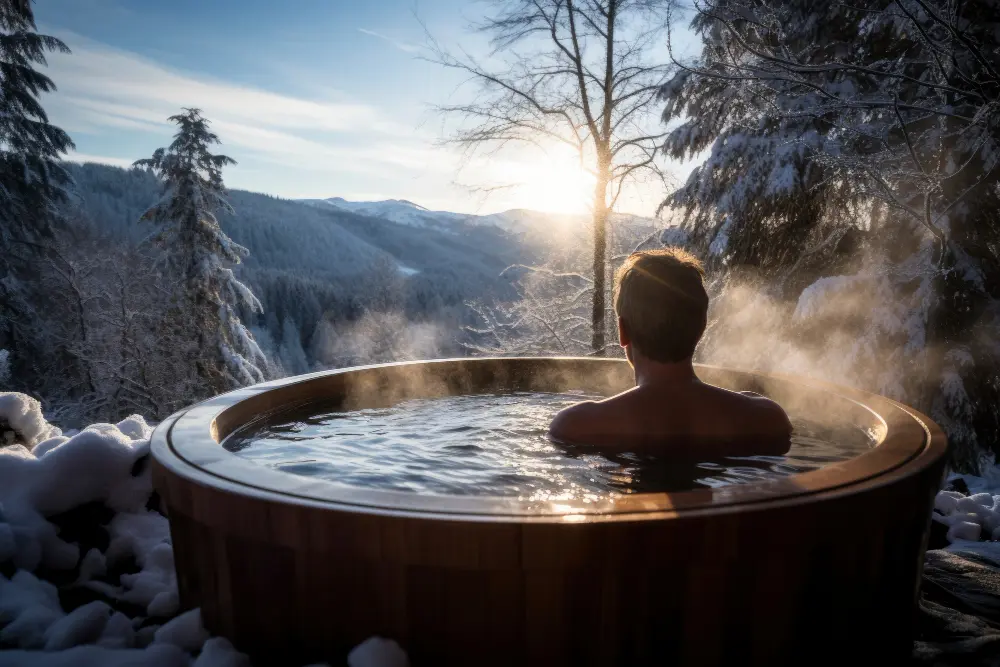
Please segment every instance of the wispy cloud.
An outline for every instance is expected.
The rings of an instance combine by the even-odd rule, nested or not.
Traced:
[[[366,102],[344,98],[333,101],[305,99],[171,69],[134,53],[120,50],[73,34],[60,34],[73,50],[72,55],[53,54],[47,73],[58,85],[58,93],[45,102],[54,121],[72,133],[122,137],[124,132],[156,134],[161,146],[174,131],[167,118],[185,107],[200,107],[224,142],[224,150],[239,160],[244,152],[272,163],[325,171],[382,172],[392,168],[449,171],[454,163],[433,147],[431,139]]]
[[[391,37],[380,32],[363,28],[358,28],[358,31],[362,33],[382,40],[390,44],[401,51],[409,53],[416,53],[420,51],[420,47],[416,45],[403,41],[398,40]]]

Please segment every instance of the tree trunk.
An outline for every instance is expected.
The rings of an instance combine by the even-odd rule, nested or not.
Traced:
[[[592,353],[597,356],[605,356],[605,316],[606,304],[605,295],[607,224],[609,212],[606,199],[607,187],[610,177],[610,168],[608,163],[602,160],[599,166],[595,190],[593,214],[593,224],[594,244],[593,265],[594,287],[592,303]]]

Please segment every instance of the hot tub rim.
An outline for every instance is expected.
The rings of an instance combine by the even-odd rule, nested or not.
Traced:
[[[224,450],[216,436],[216,418],[237,404],[260,393],[350,372],[425,364],[463,364],[536,361],[602,363],[624,363],[620,360],[571,357],[491,357],[410,361],[360,366],[289,377],[218,395],[173,414],[156,427],[150,444],[154,460],[163,468],[191,482],[269,500],[351,512],[418,518],[526,522],[580,522],[671,518],[717,512],[762,510],[777,504],[817,502],[830,497],[888,483],[931,466],[947,453],[947,441],[941,429],[922,413],[880,395],[797,375],[696,364],[696,368],[801,384],[811,390],[829,392],[858,405],[886,423],[885,409],[894,413],[881,444],[860,456],[812,471],[777,480],[679,492],[635,494],[597,503],[574,501],[525,501],[510,497],[488,496],[453,496],[357,488],[271,469]],[[179,423],[185,431],[181,435],[175,431]]]

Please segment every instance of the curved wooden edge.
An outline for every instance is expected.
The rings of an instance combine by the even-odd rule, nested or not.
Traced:
[[[153,456],[163,469],[195,483],[269,500],[364,513],[460,520],[554,522],[570,523],[613,520],[619,521],[765,509],[777,503],[805,503],[884,485],[935,464],[945,456],[948,442],[940,428],[924,415],[887,398],[817,380],[699,365],[697,373],[708,381],[730,386],[763,388],[765,393],[810,398],[819,410],[834,407],[867,415],[881,439],[877,447],[856,458],[778,480],[672,493],[634,494],[591,503],[580,501],[530,501],[504,497],[448,496],[354,488],[274,470],[241,458],[223,449],[218,443],[248,418],[246,407],[256,410],[250,417],[262,417],[295,401],[313,400],[322,383],[345,392],[346,383],[361,379],[367,390],[382,391],[393,382],[416,378],[425,383],[428,369],[437,380],[497,369],[523,379],[539,371],[546,373],[600,371],[599,383],[619,381],[627,364],[621,360],[578,358],[476,358],[376,365],[316,373],[270,382],[218,396],[171,416],[157,427],[152,438]],[[456,389],[444,382],[430,387],[427,395],[447,395]],[[462,389],[473,391],[475,386],[471,380]]]

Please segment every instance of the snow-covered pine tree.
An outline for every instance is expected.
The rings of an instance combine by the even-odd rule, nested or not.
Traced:
[[[191,108],[169,118],[180,126],[170,147],[156,150],[151,158],[136,161],[134,166],[149,169],[162,180],[164,191],[161,200],[141,217],[159,226],[152,239],[164,250],[168,278],[177,280],[173,305],[167,319],[168,333],[180,341],[195,342],[192,350],[197,373],[209,391],[218,392],[263,381],[264,354],[238,316],[235,308],[242,303],[253,312],[261,312],[261,304],[248,287],[237,279],[229,265],[238,263],[249,254],[247,249],[233,242],[222,230],[215,215],[216,211],[231,212],[222,178],[222,167],[236,162],[229,157],[210,153],[209,147],[220,142],[199,110]]]
[[[909,401],[929,412],[947,429],[958,464],[973,468],[983,448],[999,453],[1000,351],[995,343],[1000,327],[1000,169],[1000,61],[997,57],[1000,4],[993,0],[959,6],[942,0],[904,0],[861,7],[846,3],[816,3],[805,0],[708,0],[698,3],[693,24],[706,46],[700,61],[690,64],[663,89],[667,119],[685,119],[667,140],[668,151],[679,157],[712,147],[710,157],[666,203],[685,209],[690,236],[728,277],[751,270],[769,289],[768,299],[789,299],[770,324],[760,317],[742,320],[745,329],[774,325],[793,334],[756,337],[771,342],[753,350],[757,358],[740,360],[819,372]],[[717,331],[717,353],[740,353],[723,331]],[[738,300],[759,309],[761,297],[740,289]]]
[[[34,68],[46,64],[45,52],[50,51],[69,53],[68,47],[57,38],[38,34],[29,0],[0,0],[0,221],[0,237],[6,246],[13,239],[23,240],[32,239],[45,232],[58,213],[57,207],[65,196],[65,188],[72,180],[59,162],[60,156],[74,147],[68,135],[50,122],[38,99],[41,94],[56,89],[53,81]]]
[[[47,236],[59,214],[58,205],[65,199],[65,188],[72,180],[58,161],[60,155],[73,148],[73,143],[65,132],[49,123],[48,118],[38,99],[41,94],[55,89],[54,82],[34,68],[46,64],[45,54],[49,51],[68,52],[66,45],[56,38],[37,34],[30,0],[0,0],[0,345],[9,346],[13,367],[22,369],[38,352],[24,333],[29,330],[34,296],[25,277],[30,274],[32,264],[45,249],[38,242]]]

